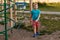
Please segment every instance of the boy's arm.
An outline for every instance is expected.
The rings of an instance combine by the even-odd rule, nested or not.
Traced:
[[[30,13],[30,23],[32,20],[32,10]]]
[[[32,20],[32,15],[30,13],[30,23]]]

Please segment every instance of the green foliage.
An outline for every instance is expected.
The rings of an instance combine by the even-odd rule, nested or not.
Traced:
[[[45,26],[45,28],[41,30],[42,33],[46,33],[51,34],[51,33],[56,31],[59,30],[60,30],[60,20],[59,22],[60,19],[56,20],[57,19],[51,19],[55,17],[60,17],[60,15],[49,15],[45,14],[47,15],[41,15],[41,19],[40,19],[42,27],[43,26]],[[50,19],[45,19],[45,17],[48,17]]]
[[[38,5],[44,7],[42,6],[47,6],[47,4],[45,3],[38,3]]]
[[[38,3],[39,5],[39,9],[43,11],[59,11],[60,13],[60,3]]]

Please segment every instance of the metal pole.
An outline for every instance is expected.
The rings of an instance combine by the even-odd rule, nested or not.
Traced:
[[[8,36],[7,29],[7,24],[6,13],[6,0],[4,0],[4,12],[5,24],[5,40],[8,40]]]

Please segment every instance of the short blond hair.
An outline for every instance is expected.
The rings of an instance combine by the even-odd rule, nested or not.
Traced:
[[[37,5],[39,4],[36,2],[32,4],[34,5],[32,6]]]
[[[33,2],[33,8],[34,8],[36,4],[38,7],[38,3],[36,1],[34,4]]]

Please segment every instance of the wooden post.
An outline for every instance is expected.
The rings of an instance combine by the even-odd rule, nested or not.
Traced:
[[[4,8],[4,6],[1,6],[1,10],[5,9]],[[1,0],[1,4],[3,4],[3,0]],[[4,17],[1,19],[4,20]],[[4,16],[4,14],[1,15]],[[3,13],[3,12],[2,11],[2,13]]]
[[[7,11],[9,11],[10,15],[9,15],[12,20],[13,18],[12,8],[11,8]],[[13,27],[13,21],[10,21],[9,24],[9,26]],[[11,2],[8,0],[7,3],[7,5],[8,3],[10,7],[11,6]]]
[[[49,5],[49,0],[46,0],[45,4],[46,2],[46,5]]]
[[[10,7],[10,2],[11,1],[7,0],[7,3]],[[11,26],[11,22],[12,21],[8,22],[9,26]],[[10,9],[8,9],[8,12],[10,13]],[[10,14],[9,14],[9,19],[11,17]]]
[[[32,0],[30,0],[30,12],[32,9]]]
[[[48,3],[48,0],[46,0],[46,3]]]
[[[16,9],[16,5],[14,5],[14,18],[17,23],[18,21],[17,22],[17,17],[16,14],[17,16]],[[15,3],[17,0],[14,0]]]
[[[2,4],[2,0],[0,2],[0,4]],[[2,6],[0,6],[0,7],[2,11]]]
[[[13,11],[11,7],[10,10],[10,16],[12,17],[9,17],[13,20],[13,12],[11,11]],[[11,23],[11,27],[13,27],[13,22],[12,20]],[[13,6],[11,4],[13,3],[10,2],[10,6]]]
[[[25,0],[24,1],[25,3]]]
[[[37,4],[39,0],[36,0]]]

